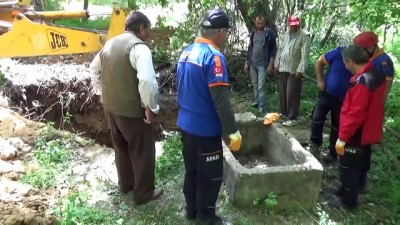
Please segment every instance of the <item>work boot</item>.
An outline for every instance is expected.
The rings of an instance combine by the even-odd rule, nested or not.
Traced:
[[[151,193],[150,197],[146,198],[142,200],[135,200],[135,204],[138,205],[143,205],[160,197],[163,193],[164,192],[163,189],[156,189]]]
[[[353,212],[356,210],[357,206],[351,206],[344,204],[340,197],[334,196],[328,200],[328,205],[335,208],[340,209],[344,209],[348,211]]]
[[[329,186],[328,187],[324,187],[322,190],[322,192],[323,196],[327,199],[333,197],[331,196],[343,197],[344,192],[343,188],[339,187],[335,187]]]
[[[288,120],[284,122],[283,121],[282,125],[285,126],[289,127],[297,125],[298,121],[299,120]]]
[[[192,221],[196,220],[197,216],[197,211],[195,210],[190,209],[187,207],[185,207],[184,211],[185,217],[187,220]]]
[[[233,225],[232,223],[218,216],[216,216],[211,219],[207,220],[201,220],[198,218],[197,217],[196,224],[197,225]]]

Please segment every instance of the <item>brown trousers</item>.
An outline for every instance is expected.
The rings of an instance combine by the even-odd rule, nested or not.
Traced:
[[[134,200],[135,202],[145,200],[150,198],[155,188],[155,144],[151,124],[146,124],[142,118],[131,118],[115,115],[106,111],[106,116],[110,127],[113,146],[115,153],[115,160],[118,176],[118,182],[121,192],[126,193],[133,189]]]
[[[303,78],[298,79],[292,74],[280,72],[279,75],[279,84],[280,100],[281,114],[285,115],[292,120],[296,120],[299,114],[300,102],[301,91],[302,87],[302,82]]]

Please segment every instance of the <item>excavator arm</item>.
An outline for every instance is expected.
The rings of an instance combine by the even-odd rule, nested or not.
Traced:
[[[23,57],[54,55],[58,55],[95,52],[99,51],[107,40],[115,36],[124,32],[125,20],[129,9],[114,8],[111,16],[110,25],[107,33],[101,31],[66,27],[43,22],[44,21],[69,18],[86,18],[89,16],[86,10],[74,12],[60,11],[38,12],[33,13],[29,12],[16,14],[13,22],[0,20],[0,27],[8,31],[0,35],[0,58]]]

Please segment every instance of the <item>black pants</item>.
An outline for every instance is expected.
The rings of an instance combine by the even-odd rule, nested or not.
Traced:
[[[371,160],[371,145],[362,145],[352,140],[346,146],[344,155],[339,157],[339,172],[341,183],[342,202],[348,206],[353,207],[357,205],[359,190],[366,186],[367,174],[370,168]]]
[[[331,111],[331,124],[333,127],[330,131],[330,137],[329,139],[330,143],[329,148],[329,152],[332,156],[336,157],[337,156],[335,148],[335,145],[338,138],[338,132],[340,117],[340,112],[343,102],[337,98],[331,95],[326,92],[321,92],[316,103],[312,114],[311,131],[310,141],[314,144],[320,146],[323,142],[323,129],[327,114]]]
[[[197,215],[197,218],[201,220],[207,220],[212,219],[215,215],[216,201],[222,184],[223,166],[223,159],[222,142],[221,137],[204,137],[193,135],[183,131],[181,131],[182,135],[183,151],[184,162],[186,171],[183,191],[185,196],[187,212],[192,215]]]

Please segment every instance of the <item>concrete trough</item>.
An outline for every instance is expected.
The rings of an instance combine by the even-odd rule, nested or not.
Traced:
[[[243,138],[242,149],[238,152],[233,154],[224,143],[224,182],[231,200],[233,201],[234,205],[247,207],[253,205],[253,201],[257,199],[265,199],[271,191],[277,195],[276,199],[278,203],[275,210],[300,209],[311,209],[316,205],[322,180],[323,167],[315,157],[301,146],[301,144],[279,123],[274,123],[268,126],[263,125],[263,118],[257,119],[255,115],[251,113],[235,114],[239,129]]]

